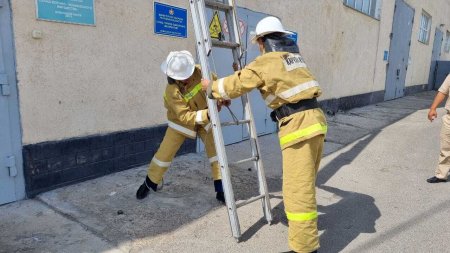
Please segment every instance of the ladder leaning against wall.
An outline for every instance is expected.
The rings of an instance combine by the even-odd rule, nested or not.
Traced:
[[[264,215],[266,220],[270,224],[272,220],[271,208],[268,190],[259,146],[257,138],[257,133],[249,99],[249,95],[245,94],[241,98],[244,111],[243,120],[237,119],[231,122],[221,122],[215,100],[208,99],[208,105],[212,128],[218,160],[222,176],[222,180],[229,219],[233,237],[238,241],[241,236],[240,226],[237,211],[238,208],[256,201],[261,200]],[[235,0],[190,0],[190,5],[196,39],[196,47],[202,69],[203,78],[211,80],[211,74],[208,62],[212,47],[226,48],[232,50],[233,60],[240,63],[240,60],[242,52],[240,36],[236,12]],[[255,196],[243,201],[236,201],[234,195],[229,167],[246,162],[253,162],[253,166],[257,172],[259,187],[259,195]],[[230,163],[228,161],[221,128],[241,124],[246,125],[249,135],[252,156],[249,158]],[[211,38],[209,30],[206,20],[206,13],[207,9],[216,10],[224,13],[228,25],[229,37],[229,41],[223,41]]]

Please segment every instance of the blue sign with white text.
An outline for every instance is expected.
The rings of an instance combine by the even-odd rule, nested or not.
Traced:
[[[94,0],[36,0],[36,6],[37,18],[44,20],[60,22],[87,25],[95,25]]]
[[[292,34],[287,35],[287,37],[295,41],[295,43],[297,43],[298,37],[298,33],[297,32],[289,31],[294,33]]]
[[[187,38],[187,10],[181,8],[168,5],[156,2],[154,2],[154,32],[157,34],[170,36],[177,37]]]

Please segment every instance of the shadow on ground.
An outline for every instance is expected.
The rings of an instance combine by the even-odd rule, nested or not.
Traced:
[[[165,177],[164,188],[159,192],[153,193],[142,202],[135,199],[135,192],[146,176],[146,167],[121,172],[101,178],[59,189],[39,195],[38,199],[52,207],[56,211],[82,224],[85,228],[115,244],[132,250],[137,240],[171,232],[193,221],[218,208],[224,208],[216,200],[208,163],[202,155],[191,154],[176,159]],[[325,185],[343,166],[351,162],[377,136],[381,129],[429,105],[429,99],[425,100],[419,97],[408,98],[409,100],[423,100],[421,104],[413,108],[397,109],[396,113],[388,113],[399,105],[387,102],[380,106],[375,105],[341,114],[350,117],[357,117],[378,122],[376,126],[372,124],[367,128],[352,124],[345,132],[334,129],[334,139],[344,134],[346,138],[345,143],[339,143],[339,148],[360,139],[351,150],[341,154],[319,171],[317,182],[318,188],[338,196],[341,200],[330,205],[317,207],[320,213],[319,228],[323,231],[321,238],[323,252],[338,252],[343,249],[361,233],[374,233],[376,221],[381,215],[371,196],[335,188]],[[236,200],[246,199],[257,194],[256,189],[257,181],[255,171],[235,170],[232,176]],[[243,233],[241,241],[249,240],[267,222],[261,219]],[[282,203],[273,207],[274,223],[287,223]],[[280,176],[267,178],[270,192],[281,192],[281,165],[280,163]],[[334,126],[349,126],[343,122],[329,118]],[[386,110],[390,117],[380,123],[382,116]],[[355,127],[364,130],[353,135]],[[378,112],[372,117],[371,110]],[[278,144],[271,144],[279,148]]]

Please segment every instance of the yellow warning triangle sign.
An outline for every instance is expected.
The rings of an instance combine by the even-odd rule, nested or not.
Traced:
[[[215,11],[209,26],[209,30],[211,38],[217,39],[221,40],[223,35],[222,34],[222,30],[221,23],[220,23],[218,11]]]

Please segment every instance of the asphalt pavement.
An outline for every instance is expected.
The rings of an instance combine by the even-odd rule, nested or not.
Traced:
[[[287,221],[284,213],[281,190],[281,154],[276,133],[259,137],[260,146],[270,193],[274,220],[270,226],[265,221],[259,201],[238,209],[242,235],[239,242],[231,236],[226,207],[216,201],[208,160],[204,154],[192,154],[176,157],[164,179],[163,189],[142,200],[137,200],[134,194],[146,175],[146,165],[40,194],[35,198],[0,206],[0,252],[228,252],[281,252],[289,250],[287,244]],[[321,252],[450,252],[447,242],[450,235],[447,213],[450,209],[450,183],[428,184],[425,180],[433,175],[438,160],[440,120],[430,123],[425,117],[436,92],[425,92],[328,116],[329,130],[326,138],[325,149],[317,181],[317,193]],[[231,168],[233,185],[236,199],[243,200],[257,194],[256,173],[247,163]],[[230,160],[238,160],[248,156],[249,148],[247,141],[227,146],[227,154]],[[441,107],[437,112],[442,115],[446,112]]]

